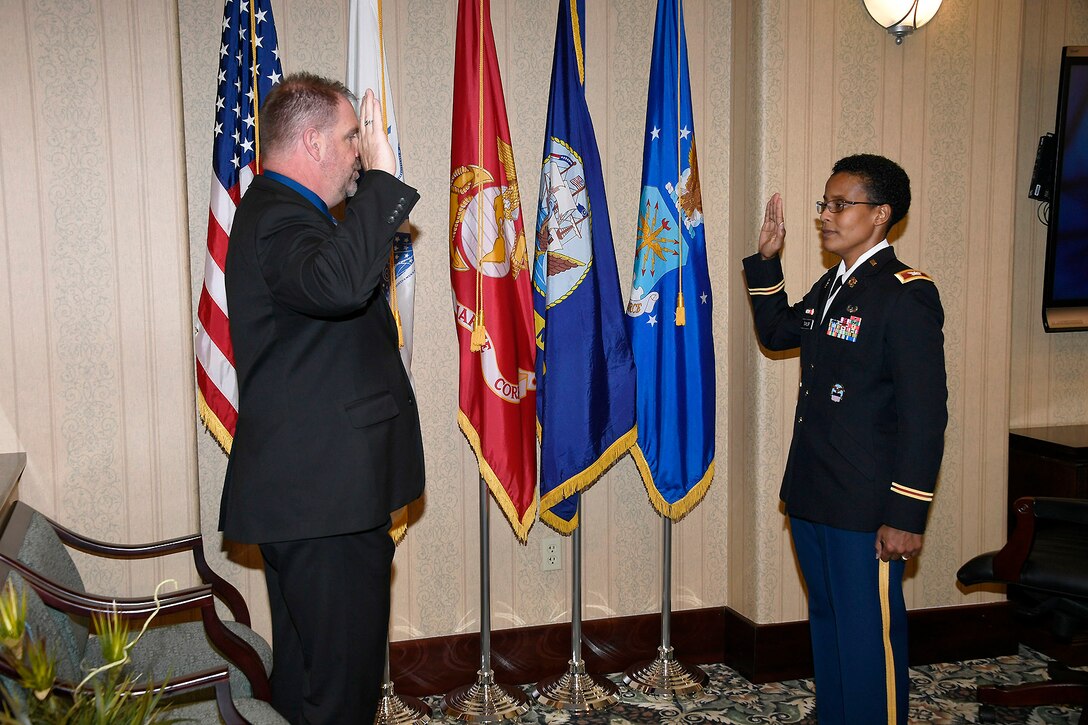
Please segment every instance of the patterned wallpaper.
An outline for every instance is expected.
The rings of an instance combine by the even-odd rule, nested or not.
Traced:
[[[955,570],[968,557],[999,544],[1004,497],[1011,276],[1014,190],[1021,187],[1015,167],[1021,4],[946,1],[934,22],[899,46],[877,29],[860,3],[768,2],[748,4],[745,21],[749,32],[735,36],[748,47],[733,57],[750,81],[746,102],[749,145],[745,177],[754,181],[743,199],[746,231],[735,216],[733,260],[752,250],[764,199],[776,190],[784,193],[789,232],[784,258],[788,292],[796,299],[832,261],[819,250],[812,207],[835,159],[865,150],[897,158],[912,178],[914,208],[893,238],[899,257],[936,278],[946,313],[945,331],[950,393],[946,454],[923,555],[910,569],[906,597],[913,608],[969,602],[955,587]],[[743,361],[749,386],[742,404],[745,411],[744,462],[732,487],[748,521],[729,520],[750,533],[739,542],[757,574],[735,582],[731,605],[760,622],[804,618],[806,604],[776,494],[788,447],[798,372],[796,354],[763,354],[749,336]],[[751,327],[739,310],[732,321]]]
[[[804,618],[804,596],[776,496],[789,438],[797,375],[795,356],[768,357],[756,346],[738,260],[752,249],[766,195],[782,190],[791,226],[785,260],[789,292],[797,296],[823,268],[810,209],[835,158],[864,149],[899,158],[913,179],[916,204],[897,242],[900,256],[936,277],[946,309],[952,415],[946,462],[924,554],[907,587],[911,607],[972,603],[952,585],[959,562],[997,544],[1003,519],[1006,435],[1010,424],[1088,423],[1084,334],[1043,335],[1037,314],[1043,234],[1024,195],[1038,135],[1052,126],[1059,46],[1088,40],[1088,18],[1082,2],[947,0],[933,23],[898,47],[870,20],[858,0],[688,0],[685,6],[712,278],[717,291],[718,477],[703,504],[674,529],[673,607],[730,606],[759,623]],[[1,0],[0,10],[0,90],[6,98],[32,99],[0,110],[0,323],[0,449],[28,451],[22,496],[69,525],[100,537],[136,541],[203,529],[218,566],[243,589],[262,632],[269,630],[259,558],[248,548],[224,550],[215,529],[225,457],[196,421],[192,385],[192,310],[201,281],[207,216],[212,115],[222,0]],[[395,562],[393,621],[395,639],[477,631],[479,620],[478,480],[474,459],[456,427],[455,350],[447,267],[447,194],[455,3],[450,0],[385,0],[387,35],[408,179],[423,195],[414,215],[419,273],[415,366],[427,455],[428,489]],[[605,170],[622,284],[630,280],[653,14],[653,0],[591,2],[586,23],[588,92]],[[622,460],[584,497],[585,618],[658,611],[661,591],[661,528],[629,459]],[[492,0],[492,13],[525,209],[535,208],[556,2]],[[521,547],[492,507],[492,619],[498,628],[569,620],[570,571],[542,572],[540,542],[550,531],[538,524]],[[276,0],[275,9],[284,66],[342,77],[346,48],[347,0]],[[145,591],[163,576],[189,577],[185,566],[158,569],[98,567],[87,577],[109,588]]]
[[[1034,161],[1034,150],[1041,135],[1054,131],[1061,49],[1065,45],[1088,45],[1088,2],[1049,2],[1033,12],[1025,12],[1022,50],[1018,148],[1023,151],[1017,161],[1017,180],[1015,207],[1015,233],[1011,329],[1012,338],[1010,427],[1082,424],[1088,420],[1088,398],[1085,394],[1085,369],[1088,358],[1088,333],[1045,334],[1041,321],[1042,282],[1046,243],[1046,228],[1036,219],[1037,203],[1026,196]]]
[[[453,2],[387,2],[385,19],[407,177],[424,196],[414,213],[419,271],[414,374],[421,404],[428,470],[427,498],[412,508],[413,526],[396,559],[394,580],[394,638],[425,636],[477,629],[479,614],[478,476],[474,460],[456,426],[456,347],[450,307],[447,252],[448,159],[455,15]],[[586,22],[589,95],[609,184],[622,280],[629,280],[638,189],[653,8],[631,3],[592,4]],[[584,500],[585,617],[613,616],[654,611],[660,602],[660,520],[653,515],[632,463],[627,459],[615,467]],[[554,3],[494,1],[492,16],[525,208],[534,208],[555,21]],[[535,527],[527,546],[518,545],[493,508],[491,539],[493,619],[495,628],[569,620],[570,581],[564,572],[541,572],[540,539],[551,531]],[[676,529],[674,589],[677,607],[710,606],[725,603],[725,486],[716,486],[701,507]],[[689,38],[694,81],[708,100],[705,108],[696,100],[704,163],[725,162],[728,151],[728,83],[706,84],[706,75],[727,73],[729,15],[702,2],[687,7],[689,28],[707,28]],[[318,15],[311,4],[294,1],[276,6],[285,70],[308,68],[335,75],[344,61],[346,4],[323,8],[326,26],[316,34],[298,21]],[[200,440],[201,507],[206,533],[214,526],[224,460],[213,444]],[[192,127],[201,128],[210,118],[214,71],[184,62],[186,108]],[[185,20],[209,14],[216,2],[180,3],[182,56],[216,44],[216,31]],[[190,216],[194,228],[192,268],[195,276],[201,266],[204,180],[190,172]],[[724,223],[727,183],[724,176],[706,182],[708,224]],[[249,584],[249,599],[261,601],[263,585],[242,552],[232,552],[234,576]],[[193,134],[186,138],[190,168],[206,167],[208,139]],[[719,285],[727,285],[723,267],[715,271]],[[304,48],[304,62],[295,61],[294,48]],[[723,429],[720,447],[723,462],[727,451]]]
[[[6,101],[0,115],[0,416],[0,448],[28,452],[19,494],[31,504],[92,536],[109,540],[150,541],[197,530],[195,432],[190,414],[193,399],[186,224],[180,206],[185,194],[176,8],[172,0],[140,2],[39,2],[6,0],[0,4],[0,89]],[[87,577],[109,593],[147,592],[160,580],[174,576],[184,587],[191,580],[188,565],[174,561],[164,564],[85,564]]]

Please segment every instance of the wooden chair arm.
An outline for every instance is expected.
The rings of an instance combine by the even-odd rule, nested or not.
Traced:
[[[1016,524],[1015,529],[1003,548],[995,554],[993,567],[995,575],[1005,581],[1014,583],[1020,580],[1020,574],[1034,543],[1037,522],[1047,522],[1054,521],[1077,525],[1088,525],[1088,500],[1046,497],[1022,497],[1015,502]]]
[[[252,725],[239,712],[234,704],[230,687],[228,668],[218,668],[180,676],[164,682],[131,683],[130,694],[139,697],[153,691],[165,697],[212,687],[215,693],[216,704],[221,718],[226,725]],[[93,686],[88,684],[80,688],[77,684],[57,679],[54,684],[54,690],[71,697],[79,693],[93,695]],[[17,683],[19,676],[6,661],[0,658],[0,672]]]
[[[252,646],[224,625],[219,618],[213,605],[200,610],[205,632],[208,637],[222,654],[233,663],[245,674],[251,685],[254,697],[270,703],[272,696],[271,686],[261,658]]]
[[[115,613],[123,619],[144,622],[156,612],[163,614],[199,610],[205,634],[222,655],[238,667],[250,682],[255,697],[267,701],[271,700],[271,687],[261,659],[252,646],[224,625],[215,608],[215,598],[210,586],[206,585],[160,594],[157,604],[153,598],[114,598],[74,591],[51,581],[1,551],[0,560],[23,578],[47,605],[70,614],[86,617],[96,614],[105,615]]]
[[[38,512],[40,516],[48,522],[66,545],[87,553],[114,558],[148,558],[191,550],[202,538],[200,534],[193,534],[162,541],[137,544],[117,544],[87,537]]]
[[[141,686],[134,684],[131,690],[132,694],[138,696],[148,691],[159,691],[164,697],[202,689],[210,686],[214,688],[217,709],[225,725],[252,725],[237,709],[234,703],[230,687],[229,671],[226,667],[203,671],[180,677],[162,684],[151,683]]]
[[[5,553],[0,552],[0,560],[32,586],[46,604],[56,609],[80,616],[89,617],[94,614],[109,614],[115,611],[122,619],[144,621],[158,609],[160,614],[195,610],[210,606],[214,611],[214,595],[208,585],[159,594],[158,603],[151,597],[129,598],[116,598],[72,590],[47,578]]]
[[[212,570],[208,564],[204,552],[202,535],[198,533],[162,541],[138,544],[116,544],[86,537],[43,515],[65,545],[88,554],[115,559],[140,559],[155,558],[171,554],[189,552],[192,556],[195,567],[203,583],[211,586],[214,593],[228,608],[235,620],[247,626],[252,626],[248,608],[240,592],[226,580]]]
[[[1019,580],[1022,567],[1030,552],[1035,533],[1035,499],[1031,497],[1022,497],[1015,502],[1016,524],[1012,534],[1002,549],[994,555],[993,568],[996,577],[1006,582],[1015,582]]]

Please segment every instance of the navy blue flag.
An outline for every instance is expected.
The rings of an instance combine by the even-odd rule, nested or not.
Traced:
[[[577,527],[578,493],[593,484],[635,442],[635,370],[624,320],[623,307],[599,155],[584,90],[583,0],[572,9],[570,0],[560,0],[547,125],[543,153],[533,281],[537,353],[537,408],[540,445],[540,520],[561,533],[570,534]]]
[[[682,5],[681,0],[659,0],[650,72],[642,184],[631,297],[626,311],[637,372],[637,445],[632,452],[655,510],[677,521],[702,500],[714,476],[715,392],[714,356],[711,326],[713,301],[708,272]]]

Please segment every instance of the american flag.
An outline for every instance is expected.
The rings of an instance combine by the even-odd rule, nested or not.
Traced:
[[[258,107],[282,76],[277,39],[270,0],[225,0],[215,116],[210,206],[204,280],[198,306],[198,323],[195,341],[198,403],[202,420],[221,446],[229,453],[237,420],[238,394],[225,291],[224,271],[230,232],[236,207],[258,170]]]

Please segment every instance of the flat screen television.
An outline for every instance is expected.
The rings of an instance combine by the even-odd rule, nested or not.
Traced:
[[[1049,332],[1088,330],[1088,46],[1068,46],[1063,49],[1057,109],[1054,179],[1048,228],[1043,298],[1043,319],[1045,329]]]

